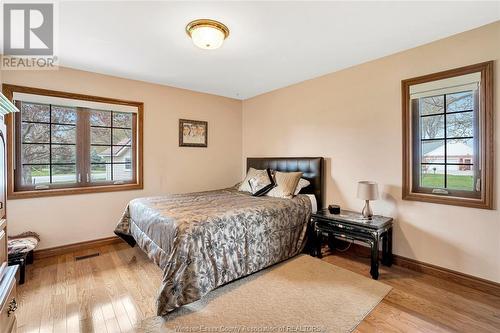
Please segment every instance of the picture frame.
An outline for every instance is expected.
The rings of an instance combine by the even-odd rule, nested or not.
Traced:
[[[208,122],[206,121],[183,119],[179,119],[179,147],[208,147]]]

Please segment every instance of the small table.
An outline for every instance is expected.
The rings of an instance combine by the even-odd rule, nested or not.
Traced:
[[[378,269],[379,265],[378,261],[379,255],[379,244],[382,243],[382,264],[388,266],[392,266],[392,218],[381,216],[375,216],[370,220],[363,219],[361,214],[352,211],[342,210],[340,214],[331,214],[328,209],[324,209],[312,214],[311,220],[314,227],[315,241],[314,239],[315,247],[313,255],[321,258],[322,235],[325,233],[334,238],[336,237],[344,239],[361,241],[369,244],[371,248],[371,268],[370,273],[373,279],[378,279],[379,273]]]

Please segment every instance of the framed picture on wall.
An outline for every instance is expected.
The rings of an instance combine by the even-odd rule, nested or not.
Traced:
[[[208,147],[208,122],[204,121],[181,119],[179,119],[179,146],[184,147]]]

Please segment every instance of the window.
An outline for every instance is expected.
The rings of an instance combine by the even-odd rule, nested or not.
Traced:
[[[492,63],[484,63],[441,73],[403,81],[403,118],[404,122],[403,131],[404,163],[403,176],[403,199],[416,200],[476,207],[481,208],[491,208],[492,204],[492,102]]]
[[[474,125],[478,123],[478,104],[477,100],[478,90],[474,89],[449,94],[445,93],[428,97],[418,97],[412,100],[412,111],[414,119],[413,137],[421,142],[414,145],[414,153],[418,156],[413,160],[416,162],[414,176],[418,177],[413,183],[414,192],[435,193],[444,193],[477,198],[480,194],[480,176],[473,167],[478,165],[478,152],[475,144],[478,140],[478,131]]]
[[[142,103],[124,101],[14,86],[4,85],[4,90],[21,112],[17,113],[8,120],[11,156],[8,189],[10,198],[68,194],[133,189],[142,188],[141,131]]]

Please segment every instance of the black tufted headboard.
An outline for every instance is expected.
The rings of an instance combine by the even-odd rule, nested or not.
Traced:
[[[301,193],[310,194],[315,194],[318,206],[318,210],[323,208],[324,200],[324,159],[321,157],[261,157],[257,158],[249,157],[247,160],[247,170],[251,167],[258,169],[264,169],[268,168],[279,171],[286,172],[294,172],[299,171],[303,173],[302,178],[309,180],[311,184],[302,190]]]

